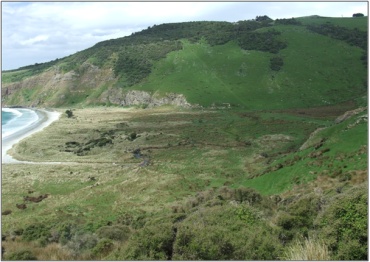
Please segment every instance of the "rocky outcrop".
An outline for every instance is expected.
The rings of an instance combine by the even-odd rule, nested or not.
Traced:
[[[128,91],[124,89],[111,87],[117,80],[114,76],[112,69],[108,68],[100,68],[92,64],[86,62],[77,68],[68,72],[63,72],[60,66],[54,66],[43,72],[37,75],[29,77],[17,82],[3,84],[2,89],[2,97],[3,105],[12,106],[10,105],[27,106],[58,106],[68,104],[76,97],[83,97],[85,103],[94,103],[98,102],[118,105],[123,106],[130,106],[141,105],[147,107],[153,107],[167,104],[185,107],[191,107],[182,94],[168,93],[164,95],[154,94],[145,91],[133,90]]]
[[[143,105],[150,107],[154,107],[164,105],[174,105],[184,107],[192,107],[187,101],[184,95],[172,93],[168,93],[163,96],[156,94],[152,94],[146,91],[132,90],[125,92],[121,89],[115,88],[111,88],[113,89],[108,90],[103,94],[101,98],[101,102],[109,102],[113,104],[124,106]]]
[[[299,149],[301,151],[306,149],[310,147],[315,147],[315,149],[322,146],[325,140],[325,139],[320,137],[318,134],[323,130],[327,128],[328,127],[321,127],[312,132],[309,137]],[[335,119],[334,124],[338,124],[348,119],[353,116],[358,114],[366,110],[368,108],[366,107],[361,107],[356,109],[345,112],[344,114],[340,116]],[[367,115],[365,115],[359,117],[356,122],[347,126],[347,129],[351,128],[356,125],[363,121],[367,123]]]
[[[364,111],[368,108],[366,107],[361,107],[354,110],[351,110],[346,112],[342,115],[337,118],[336,117],[335,124],[336,124],[340,123],[353,116],[354,115],[359,114],[359,113]]]

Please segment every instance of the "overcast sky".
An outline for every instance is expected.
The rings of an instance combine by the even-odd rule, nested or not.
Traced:
[[[101,41],[126,36],[156,24],[191,21],[226,21],[233,22],[252,19],[260,15],[266,15],[274,19],[316,15],[334,17],[351,17],[355,13],[362,13],[367,16],[367,2],[361,2],[2,2],[2,70],[16,69],[22,66],[45,62],[70,55],[90,47]]]

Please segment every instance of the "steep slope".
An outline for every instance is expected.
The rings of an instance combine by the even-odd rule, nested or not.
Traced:
[[[2,82],[2,97],[4,105],[49,106],[63,107],[73,105],[125,105],[138,104],[155,105],[168,102],[176,104],[179,96],[182,104],[190,103],[208,107],[229,105],[251,109],[267,109],[305,107],[334,104],[366,95],[367,81],[366,55],[367,37],[367,17],[346,19],[314,17],[295,19],[282,19],[274,21],[266,17],[257,17],[256,20],[235,23],[219,22],[197,22],[166,24],[151,27],[127,37],[101,42],[90,48],[65,58],[52,61],[48,63],[29,66],[3,73]],[[127,99],[134,94],[142,94],[134,99]],[[131,90],[139,90],[147,92],[135,92]]]

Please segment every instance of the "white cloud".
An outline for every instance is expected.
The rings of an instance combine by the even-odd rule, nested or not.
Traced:
[[[20,41],[21,45],[33,45],[33,44],[46,41],[49,37],[46,35],[38,35],[38,36],[22,41]]]

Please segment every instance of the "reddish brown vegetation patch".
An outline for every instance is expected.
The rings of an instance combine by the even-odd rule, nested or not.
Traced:
[[[308,108],[299,108],[273,111],[273,112],[282,113],[287,113],[292,115],[305,116],[319,118],[335,118],[343,114],[347,111],[354,109],[357,107],[355,102],[353,101],[348,101],[339,104],[333,105],[316,107]]]
[[[27,208],[26,204],[16,204],[16,206],[18,209],[22,209],[22,210]]]
[[[36,203],[40,202],[44,199],[48,197],[48,194],[43,194],[45,195],[41,195],[37,197],[26,196],[24,197],[24,201],[28,201]]]
[[[8,215],[12,213],[12,211],[10,210],[4,210],[2,213],[2,215]]]

